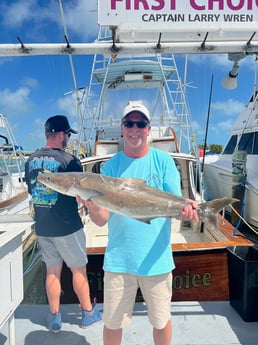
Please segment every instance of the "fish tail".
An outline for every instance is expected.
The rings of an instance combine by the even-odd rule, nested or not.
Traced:
[[[205,223],[210,224],[215,228],[217,228],[218,214],[218,212],[224,208],[225,207],[238,201],[240,201],[237,199],[224,197],[226,198],[216,199],[199,204],[197,211],[200,220]]]

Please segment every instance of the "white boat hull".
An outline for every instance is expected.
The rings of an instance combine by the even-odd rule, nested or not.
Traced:
[[[204,177],[204,186],[206,199],[211,199],[234,196],[235,188],[239,183],[235,181],[235,177],[232,172],[232,155],[218,155],[214,156],[208,156],[205,158]],[[256,171],[258,164],[258,155],[247,155],[246,169],[247,173],[246,182],[244,192],[244,199],[241,205],[243,214],[242,215],[245,221],[258,229],[258,216],[257,212],[258,200],[258,179]],[[228,207],[227,211],[231,214],[232,209]]]

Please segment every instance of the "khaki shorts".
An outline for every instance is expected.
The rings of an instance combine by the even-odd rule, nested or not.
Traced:
[[[125,326],[131,322],[133,309],[138,288],[140,287],[142,294],[147,306],[149,320],[153,327],[159,329],[163,329],[171,317],[172,278],[172,273],[152,276],[139,276],[123,273],[114,273],[105,271],[104,278],[104,307],[103,318],[105,326],[110,329],[118,329]]]

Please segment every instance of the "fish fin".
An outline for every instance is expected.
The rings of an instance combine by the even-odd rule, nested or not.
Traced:
[[[218,212],[224,208],[224,207],[239,201],[238,199],[224,197],[226,198],[216,199],[199,204],[197,211],[199,217],[202,222],[210,224],[215,228],[217,228]]]
[[[134,217],[132,218],[138,221],[142,222],[146,224],[150,224],[151,220],[155,219],[153,218],[136,218]]]
[[[89,189],[87,190],[83,190],[80,194],[81,197],[86,200],[94,199],[94,197],[104,196],[104,194],[95,190],[91,190]]]
[[[217,214],[217,213],[225,207],[238,201],[239,201],[239,199],[233,198],[223,197],[225,198],[211,200],[206,202],[208,205],[213,211],[213,212]]]
[[[219,228],[218,227],[218,215],[216,214],[209,214],[207,215],[206,215],[204,219],[201,218],[203,222],[210,225],[215,229]]]

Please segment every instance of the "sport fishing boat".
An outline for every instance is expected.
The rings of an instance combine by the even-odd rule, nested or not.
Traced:
[[[15,138],[10,124],[6,115],[0,114],[0,200],[0,224],[1,228],[0,237],[0,244],[7,233],[15,235],[18,230],[23,232],[22,237],[23,260],[24,268],[23,272],[26,277],[24,289],[27,289],[35,271],[39,258],[37,254],[37,243],[33,228],[34,222],[30,214],[30,206],[29,197],[27,191],[27,187],[24,181],[24,169],[26,158],[22,146],[18,145]]]
[[[204,15],[200,16],[199,11],[183,1],[177,2],[178,13],[172,14],[170,9],[169,14],[161,13],[168,9],[156,8],[152,11],[130,9],[126,11],[107,9],[109,1],[101,1],[100,9],[107,18],[119,18],[122,11],[126,20],[120,20],[123,30],[122,34],[116,35],[113,26],[111,35],[100,35],[96,42],[78,44],[69,42],[64,24],[66,44],[25,44],[21,40],[19,44],[0,44],[0,56],[58,55],[68,55],[71,62],[73,54],[95,54],[89,86],[83,90],[81,96],[76,84],[75,89],[81,125],[80,139],[71,148],[72,152],[80,155],[85,171],[99,172],[102,164],[121,148],[122,142],[119,129],[121,112],[127,100],[140,99],[146,102],[152,113],[152,131],[150,144],[165,150],[174,158],[181,173],[182,192],[185,197],[191,197],[201,201],[203,198],[198,176],[198,160],[191,136],[191,125],[188,109],[183,110],[186,104],[185,83],[181,83],[174,57],[171,53],[178,54],[192,53],[197,54],[239,52],[257,53],[257,40],[252,33],[257,27],[256,12],[251,9],[253,21],[228,20],[226,24],[222,20],[233,13],[234,17],[249,18],[244,10],[224,8],[216,13],[213,9],[203,10]],[[210,231],[206,225],[187,222],[176,222],[172,236],[171,244],[177,267],[174,273],[174,284],[173,301],[225,301],[229,300],[227,247],[232,246],[240,247],[244,246],[252,247],[252,243],[238,234],[233,236],[233,227],[219,214],[217,229]],[[240,344],[247,334],[250,341],[250,328],[244,323],[242,332],[233,318],[231,309],[229,316],[215,304],[216,311],[208,314],[208,325],[204,321],[202,303],[190,311],[189,307],[192,303],[185,303],[180,311],[174,311],[183,320],[176,329],[182,342],[182,328],[186,329],[186,321],[189,321],[190,336],[184,343],[192,342],[193,328],[197,330],[202,324],[195,343],[203,344],[202,339],[211,330],[218,343],[235,343]],[[89,261],[87,270],[92,292],[100,303],[103,298],[103,275],[102,266],[107,240],[107,229],[97,227],[91,223],[86,212],[81,209],[87,236],[87,249]],[[19,344],[34,338],[49,337],[45,331],[40,332],[40,325],[44,324],[43,315],[47,309],[42,313],[33,311],[34,326],[31,322],[31,310],[27,313],[22,308],[20,313],[22,323],[16,322],[23,331],[18,333],[17,340]],[[85,333],[74,338],[74,317],[70,305],[64,323],[64,331],[60,333],[63,343],[79,340],[88,342],[93,337],[92,344],[101,342],[95,338],[101,331]],[[164,108],[155,107],[155,98],[149,97],[145,99],[142,93],[143,89],[151,90],[157,74],[157,85],[168,90],[168,100],[173,99],[175,104],[166,104],[166,98],[162,99]],[[61,298],[62,303],[77,303],[70,281],[70,271],[64,267],[62,278],[63,292]],[[130,93],[125,97],[109,102],[109,106],[104,108],[104,96],[112,90],[116,92],[123,85],[129,85],[123,91]],[[218,18],[217,13],[221,14],[220,19],[210,25],[205,21],[198,25],[198,18]],[[223,340],[217,340],[224,319],[227,325],[222,330],[229,328],[230,336],[223,331]],[[136,83],[143,86],[140,94],[132,95],[133,87],[128,88]],[[142,341],[142,309],[135,324],[140,325],[140,338]],[[192,23],[186,23],[187,18],[193,18],[194,13],[197,19]],[[129,12],[132,11],[133,25],[130,29]],[[29,325],[24,323],[24,314],[28,315]],[[201,315],[197,320],[198,324],[191,321],[197,316]],[[176,88],[171,87],[174,76]],[[185,138],[190,147],[182,144]],[[157,39],[161,31],[163,40]],[[62,1],[60,0],[61,11],[63,15]],[[155,123],[156,115],[160,120]],[[256,309],[257,302],[252,301]],[[213,332],[218,325],[218,332]],[[207,333],[202,328],[207,326]],[[67,330],[72,337],[67,337]],[[177,22],[171,25],[171,20]],[[49,342],[53,340],[50,334]],[[158,20],[159,16],[165,20]],[[71,323],[69,315],[73,317]],[[134,6],[140,6],[134,2]]]
[[[236,197],[240,200],[236,208],[237,213],[241,215],[242,219],[241,223],[248,226],[258,240],[258,219],[257,215],[258,199],[258,179],[257,174],[258,158],[258,126],[257,122],[258,106],[258,94],[257,85],[255,84],[254,91],[247,104],[236,120],[231,129],[229,138],[221,154],[217,155],[207,155],[204,160],[204,183],[207,199],[211,199],[231,196]],[[239,219],[230,208],[226,210],[231,216],[232,223],[236,226],[240,224]]]
[[[22,146],[17,145],[16,141],[6,115],[0,114],[0,188],[0,214],[7,212],[17,213],[21,212],[25,213],[28,209],[28,198],[27,189],[24,180],[24,166],[26,159],[25,155],[24,155]],[[21,201],[26,199],[22,206]]]
[[[99,173],[102,164],[123,147],[123,140],[121,134],[120,125],[123,108],[128,101],[136,101],[141,100],[149,108],[151,116],[151,133],[149,139],[149,145],[168,152],[174,160],[181,176],[182,195],[186,198],[191,198],[203,202],[199,170],[199,159],[194,141],[194,137],[191,125],[191,118],[187,102],[186,85],[186,76],[180,77],[176,59],[173,54],[137,55],[123,56],[96,54],[93,60],[93,64],[89,86],[83,92],[79,102],[82,115],[80,137],[78,143],[71,143],[70,149],[73,153],[76,144],[84,170],[88,172]],[[173,282],[174,288],[173,300],[225,300],[229,299],[228,276],[227,247],[239,245],[253,245],[250,241],[240,236],[233,236],[233,227],[226,221],[222,215],[218,215],[218,227],[214,229],[206,224],[174,220],[171,242],[176,265]],[[88,215],[81,209],[82,216],[84,220],[87,239],[87,249],[89,260],[87,271],[95,295],[102,302],[103,276],[102,266],[107,240],[107,226],[99,227],[92,223]],[[71,286],[67,284],[67,276],[71,273],[64,267],[64,271],[62,303],[70,303],[76,299]],[[112,43],[112,37],[107,35],[109,29],[101,27],[97,42],[101,45],[103,41]],[[182,68],[187,71],[187,55]]]

